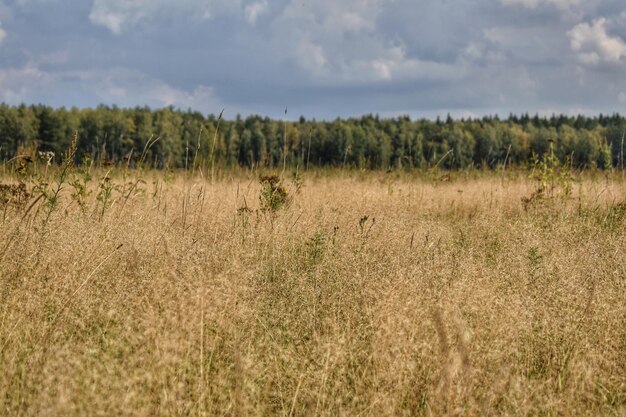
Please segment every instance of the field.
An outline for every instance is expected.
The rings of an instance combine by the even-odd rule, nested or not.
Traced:
[[[466,416],[626,416],[626,182],[621,172],[560,175],[548,171],[529,179],[529,172],[401,173],[345,171],[276,172],[260,181],[260,172],[189,171],[171,172],[56,166],[23,169],[18,175],[6,164],[0,174],[0,330],[0,414],[10,416],[421,416],[461,415]]]

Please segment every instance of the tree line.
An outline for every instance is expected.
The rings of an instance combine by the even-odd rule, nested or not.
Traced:
[[[101,105],[94,109],[54,108],[45,105],[15,106],[0,103],[0,160],[7,160],[21,154],[38,151],[55,153],[57,161],[69,145],[74,132],[78,132],[78,158],[85,157],[112,163],[136,164],[138,160],[158,168],[175,168],[212,165],[257,167],[338,166],[366,169],[424,168],[436,166],[447,169],[463,169],[471,167],[496,168],[504,164],[519,165],[531,164],[550,151],[561,161],[577,169],[624,167],[626,119],[618,114],[591,117],[556,115],[548,117],[512,114],[505,120],[496,116],[462,119],[413,120],[407,116],[392,118],[380,118],[375,115],[329,121],[308,120],[303,117],[296,121],[282,121],[259,116],[237,117],[232,121],[190,110],[185,111],[169,107],[153,110],[147,107],[125,108]]]

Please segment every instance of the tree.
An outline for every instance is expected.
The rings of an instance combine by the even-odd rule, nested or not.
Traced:
[[[183,166],[184,146],[181,139],[182,118],[178,112],[174,112],[173,108],[169,107],[156,111],[154,119],[154,129],[160,140],[154,146],[154,152],[160,158],[156,162],[157,166],[168,167],[179,167]]]
[[[443,161],[445,167],[455,169],[467,168],[472,165],[475,142],[473,135],[470,132],[463,130],[460,124],[456,123],[448,126],[444,132],[448,148],[452,151],[452,154]]]
[[[240,142],[239,134],[234,124],[230,126],[230,127],[225,137],[226,152],[225,157],[226,164],[229,166],[233,166],[237,165],[239,161],[238,161]]]
[[[473,135],[475,139],[474,162],[478,165],[492,168],[496,166],[500,157],[500,151],[501,145],[500,138],[496,130],[493,126],[489,125],[482,126],[476,125],[474,129]]]
[[[79,131],[78,156],[86,154],[98,159],[120,161],[132,152],[137,160],[143,154],[144,161],[158,167],[187,167],[195,160],[198,165],[213,163],[234,165],[278,167],[285,163],[290,166],[305,164],[343,166],[376,169],[394,168],[399,169],[439,165],[449,169],[463,169],[472,165],[495,168],[504,163],[522,165],[546,153],[553,143],[555,154],[562,162],[570,161],[576,167],[605,167],[620,166],[625,157],[626,120],[618,114],[604,115],[597,117],[553,115],[549,118],[524,114],[519,117],[511,113],[506,121],[500,121],[497,116],[486,116],[481,119],[455,120],[451,117],[435,122],[424,119],[413,121],[407,116],[384,120],[375,115],[366,115],[359,118],[337,119],[331,122],[301,119],[296,123],[252,115],[243,120],[239,114],[233,121],[223,120],[215,115],[205,115],[191,110],[183,111],[168,107],[153,111],[146,107],[126,109],[101,105],[94,109],[54,109],[46,105],[24,106],[10,106],[0,103],[0,158],[7,159],[27,148],[54,151],[58,156],[68,147],[75,130]]]

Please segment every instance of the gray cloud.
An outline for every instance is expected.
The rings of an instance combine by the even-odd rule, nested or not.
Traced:
[[[256,24],[256,22],[260,15],[264,14],[267,10],[268,4],[266,0],[262,0],[246,5],[244,9],[245,17],[249,24],[254,25]]]
[[[572,49],[578,53],[578,57],[580,61],[586,64],[596,64],[600,62],[611,62],[615,63],[621,61],[626,55],[626,42],[619,37],[608,35],[606,26],[607,20],[604,18],[599,18],[590,23],[580,23],[568,32]]]
[[[367,113],[427,115],[450,113],[460,115],[518,112],[609,112],[626,110],[626,81],[623,76],[626,58],[626,7],[621,0],[471,0],[456,3],[449,0],[348,0],[340,2],[333,0],[99,0],[17,0],[0,2],[0,100],[15,103],[23,101],[66,105],[93,106],[102,102],[111,104],[191,107],[204,112],[254,113],[279,117],[287,104],[291,116],[329,118]]]
[[[123,30],[133,27],[141,23],[152,24],[160,20],[175,17],[203,22],[222,15],[238,12],[241,6],[238,0],[223,1],[217,0],[178,0],[174,2],[167,0],[94,0],[89,18],[93,23],[107,28],[116,34],[121,34]]]
[[[581,1],[579,0],[501,0],[503,5],[514,6],[520,6],[525,7],[530,9],[534,9],[539,8],[545,6],[553,6],[560,10],[570,11],[574,8],[580,5]]]

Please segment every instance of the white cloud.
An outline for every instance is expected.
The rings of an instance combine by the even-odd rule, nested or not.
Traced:
[[[114,68],[102,71],[77,72],[69,75],[77,76],[85,84],[92,86],[92,90],[100,100],[106,103],[116,103],[122,106],[133,106],[139,103],[146,103],[160,107],[172,105],[178,107],[185,108],[189,107],[214,113],[221,108],[212,88],[204,85],[199,85],[191,91],[180,90],[173,87],[161,80],[150,77],[138,71],[124,68]]]
[[[0,101],[17,104],[26,100],[30,93],[38,91],[44,86],[49,85],[54,83],[54,77],[42,71],[34,64],[30,63],[21,68],[10,68],[0,70]]]
[[[573,6],[577,6],[580,2],[580,0],[501,0],[501,3],[506,6],[521,6],[530,9],[535,9],[542,6],[553,6],[561,10],[570,10]]]
[[[245,6],[244,11],[245,17],[248,23],[254,26],[259,16],[267,12],[268,4],[266,0],[261,0],[263,1],[258,1]]]
[[[618,62],[624,57],[626,57],[626,42],[618,36],[610,36],[607,32],[606,26],[607,20],[604,18],[595,19],[591,24],[582,22],[566,33],[570,40],[570,45],[573,51],[577,52],[578,59],[583,63],[588,64],[596,64],[602,62]]]
[[[467,45],[463,51],[463,57],[471,61],[478,61],[482,59],[485,53],[483,45],[472,41]]]
[[[218,15],[236,13],[240,11],[241,7],[240,0],[221,1],[217,0],[179,0],[175,2],[168,0],[94,0],[89,18],[94,24],[106,27],[115,34],[119,34],[128,28],[136,25],[143,21],[152,21],[159,17],[179,16],[187,18],[206,20]]]
[[[333,85],[374,82],[389,82],[414,79],[447,79],[456,78],[464,71],[454,65],[421,60],[408,54],[406,46],[399,38],[389,39],[378,25],[378,18],[385,6],[394,0],[355,0],[338,2],[334,0],[321,0],[304,4],[301,0],[291,0],[274,22],[270,49],[280,52],[280,57],[289,61],[296,66],[315,81]]]
[[[54,2],[54,0],[17,0],[17,2],[16,3],[21,6],[28,6],[33,4],[37,5]]]
[[[5,39],[7,35],[7,33],[2,27],[2,22],[0,19],[0,45],[2,44]],[[4,20],[5,15],[8,15],[9,13],[3,9],[2,2],[1,0],[0,1],[0,18]]]
[[[323,47],[314,43],[308,39],[304,38],[299,42],[293,44],[293,48],[290,52],[297,65],[313,74],[321,74],[327,67],[328,61]]]
[[[373,31],[376,27],[376,20],[386,4],[394,2],[391,0],[350,0],[339,2],[331,0],[320,0],[306,4],[299,0],[291,0],[284,12],[284,16],[290,19],[303,21],[332,33],[349,33]]]
[[[522,47],[527,45],[530,43],[535,43],[540,40],[538,38],[537,40],[538,34],[534,34],[532,29],[513,27],[509,26],[505,27],[499,26],[483,29],[483,36],[492,43],[509,49]]]
[[[419,80],[453,80],[458,79],[464,75],[465,69],[460,66],[421,60],[407,57],[404,48],[397,46],[381,48],[374,52],[373,56],[365,56],[361,59],[354,60],[341,69],[340,73],[334,76],[343,82],[349,82],[353,81],[360,82],[383,81],[389,82],[394,81]]]
[[[507,59],[503,52],[501,47],[497,48],[487,42],[483,42],[471,41],[461,52],[459,59],[459,63],[470,63],[474,65],[481,65],[485,64],[490,65],[501,65],[505,64]],[[489,37],[485,36],[488,41],[489,41]]]
[[[621,103],[626,103],[626,92],[622,92],[618,94],[618,101]]]
[[[66,88],[69,83],[74,91],[80,91],[81,95],[90,97],[97,102],[122,106],[150,105],[154,107],[173,106],[183,108],[192,108],[209,113],[215,113],[225,106],[215,95],[211,87],[200,85],[189,91],[177,89],[163,81],[146,75],[138,71],[124,68],[114,68],[103,70],[49,72],[43,70],[33,61],[20,68],[0,69],[0,101],[15,104],[23,102],[36,102],[46,95],[51,97],[67,95]]]

